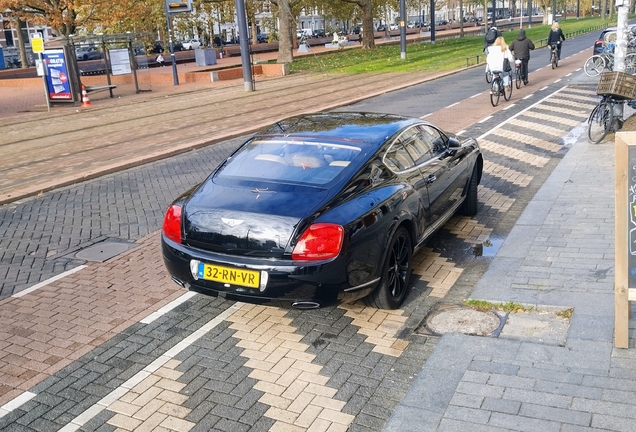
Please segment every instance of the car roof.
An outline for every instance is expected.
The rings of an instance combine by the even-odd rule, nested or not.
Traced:
[[[379,146],[396,133],[406,127],[413,124],[427,124],[419,119],[390,114],[359,112],[332,112],[330,113],[316,113],[292,117],[276,123],[271,126],[260,131],[257,135],[264,139],[284,136],[291,138],[317,139],[333,141],[347,140]]]

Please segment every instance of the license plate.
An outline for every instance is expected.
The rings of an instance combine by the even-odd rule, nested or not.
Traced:
[[[260,284],[260,272],[256,271],[233,268],[199,263],[198,276],[201,279],[253,288],[259,288]]]

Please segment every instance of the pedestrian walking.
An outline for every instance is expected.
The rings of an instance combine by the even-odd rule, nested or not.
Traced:
[[[566,39],[563,33],[562,28],[561,30],[559,24],[556,20],[552,25],[548,38],[547,47],[551,49],[553,45],[557,45],[557,57],[560,61],[561,51],[561,45],[562,47],[561,41],[564,41]],[[551,59],[551,52],[550,57],[549,62]]]
[[[528,83],[528,64],[530,57],[530,51],[535,49],[535,45],[530,39],[526,37],[525,30],[520,28],[517,38],[510,44],[509,48],[514,54],[515,58],[521,60],[521,76],[524,83],[526,86]]]

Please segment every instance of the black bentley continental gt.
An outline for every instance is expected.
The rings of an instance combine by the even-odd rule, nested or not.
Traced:
[[[259,132],[236,150],[204,182],[176,199],[167,210],[162,231],[162,249],[165,264],[174,281],[189,290],[239,301],[288,305],[302,309],[315,308],[362,298],[370,305],[387,309],[398,308],[408,293],[413,253],[457,211],[467,216],[477,212],[477,188],[482,175],[483,157],[475,139],[451,135],[422,120],[389,114],[338,112],[303,115],[281,121]]]

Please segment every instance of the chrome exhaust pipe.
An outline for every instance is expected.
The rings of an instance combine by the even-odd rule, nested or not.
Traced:
[[[181,281],[181,280],[174,276],[172,276],[171,279],[177,284],[183,288],[187,289],[187,288],[184,282]]]
[[[306,301],[298,301],[292,303],[292,307],[303,310],[310,309],[316,309],[320,307],[320,304],[316,302]]]

